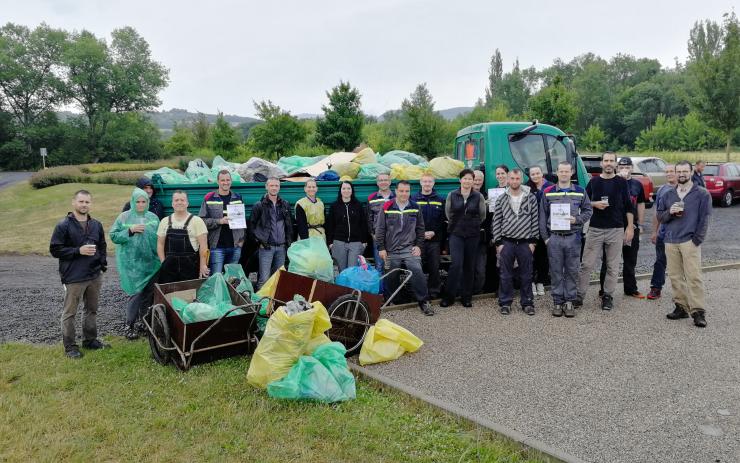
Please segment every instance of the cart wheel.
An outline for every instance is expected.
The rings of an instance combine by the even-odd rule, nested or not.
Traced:
[[[162,348],[158,345],[157,340],[165,347],[172,347],[171,335],[164,308],[162,305],[154,305],[151,310],[151,324],[152,332],[150,332],[148,337],[152,356],[159,364],[166,365],[170,360],[171,356],[170,352]]]
[[[352,294],[347,294],[336,299],[330,306],[328,311],[332,322],[332,327],[327,333],[329,338],[333,341],[341,342],[347,349],[346,356],[347,358],[359,352],[370,325],[370,314],[368,304],[361,300],[357,304],[357,297]]]

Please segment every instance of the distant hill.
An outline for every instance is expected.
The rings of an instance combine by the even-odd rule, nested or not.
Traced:
[[[466,114],[472,111],[474,107],[454,107],[437,111],[437,113],[447,120],[454,120],[457,116]]]
[[[174,108],[167,111],[159,111],[149,112],[148,114],[151,119],[160,130],[164,132],[170,132],[174,128],[175,124],[187,123],[195,121],[199,118],[199,113],[177,108]],[[256,118],[225,114],[224,119],[233,126],[241,124],[253,125],[262,121]],[[79,114],[68,111],[61,111],[57,113],[63,121],[70,118],[79,116]],[[217,114],[204,114],[208,122],[212,124],[216,122]]]

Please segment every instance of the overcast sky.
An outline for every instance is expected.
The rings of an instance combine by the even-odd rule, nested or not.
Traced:
[[[64,29],[86,29],[106,39],[114,28],[132,25],[150,44],[154,58],[170,69],[170,85],[162,93],[162,109],[179,108],[210,113],[217,111],[245,116],[254,115],[252,100],[268,99],[293,113],[319,113],[326,100],[325,91],[345,79],[361,91],[364,112],[377,115],[397,107],[419,82],[427,82],[438,109],[472,105],[484,92],[491,53],[498,47],[502,52],[506,72],[518,56],[521,66],[542,68],[558,57],[568,60],[589,51],[607,58],[619,52],[658,59],[665,65],[673,66],[674,58],[685,61],[688,32],[696,20],[709,18],[718,21],[737,4],[737,0],[623,0],[618,2],[582,1],[439,1],[383,0],[359,2],[348,0],[261,1],[59,0],[0,0],[0,19],[33,27],[42,22]]]

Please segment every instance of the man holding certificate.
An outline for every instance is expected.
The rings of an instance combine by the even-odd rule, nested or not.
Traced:
[[[210,274],[221,273],[225,264],[239,263],[246,232],[246,225],[244,211],[244,204],[240,195],[231,191],[232,180],[229,170],[221,170],[217,175],[218,190],[206,193],[198,215],[203,219],[208,230],[208,246],[210,250]]]
[[[592,207],[583,187],[571,183],[572,165],[566,161],[559,163],[557,171],[558,183],[543,190],[539,212],[539,220],[540,234],[547,247],[553,302],[552,315],[558,317],[562,316],[575,317],[574,303],[577,299],[577,289],[580,260],[581,237],[583,225],[592,217]]]

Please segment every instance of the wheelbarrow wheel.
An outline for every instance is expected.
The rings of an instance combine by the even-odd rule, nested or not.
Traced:
[[[167,320],[165,310],[162,305],[154,305],[151,310],[151,331],[148,338],[152,355],[155,361],[162,365],[167,365],[171,359],[171,355],[170,351],[161,348],[157,341],[164,347],[168,348],[172,346],[171,334]]]
[[[336,299],[330,306],[328,310],[332,324],[332,328],[327,333],[329,338],[333,341],[341,342],[347,348],[346,357],[349,357],[359,352],[370,325],[370,312],[367,303],[361,300],[358,303],[356,295],[351,294],[347,294]]]

